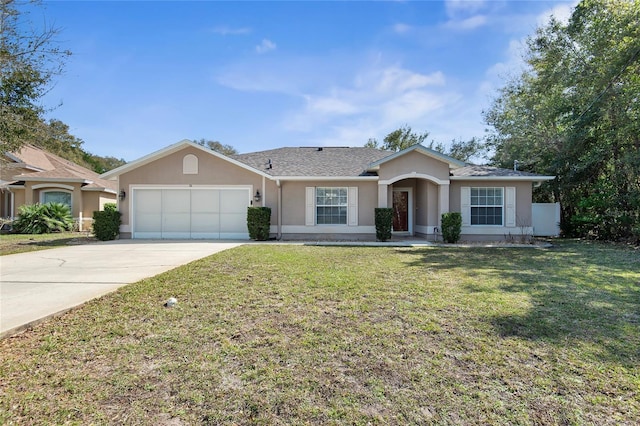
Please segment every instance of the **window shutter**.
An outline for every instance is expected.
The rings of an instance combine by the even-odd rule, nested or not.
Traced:
[[[347,220],[348,226],[358,226],[358,187],[348,187],[348,201]]]
[[[516,187],[505,187],[505,226],[510,227],[516,226]]]
[[[315,226],[315,187],[306,187],[305,206],[305,226]]]
[[[471,203],[470,187],[461,187],[461,207],[462,225],[467,226],[471,224],[471,212],[470,201]]]

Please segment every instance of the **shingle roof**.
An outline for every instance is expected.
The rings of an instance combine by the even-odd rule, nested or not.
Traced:
[[[12,156],[18,159],[27,165],[43,169],[41,172],[25,173],[15,176],[14,179],[19,180],[36,180],[41,179],[45,180],[56,179],[84,180],[88,183],[82,188],[103,188],[113,191],[117,191],[117,182],[109,181],[100,178],[99,174],[77,164],[41,149],[30,145],[24,145],[18,153],[12,153]]]
[[[232,158],[256,169],[273,176],[307,176],[330,177],[344,177],[367,176],[366,170],[368,165],[393,153],[372,148],[358,147],[287,147],[276,149],[229,156]]]
[[[506,169],[487,166],[472,165],[468,165],[461,168],[455,169],[451,171],[452,176],[465,177],[540,177],[541,175],[533,173],[521,171],[515,171],[510,169]]]

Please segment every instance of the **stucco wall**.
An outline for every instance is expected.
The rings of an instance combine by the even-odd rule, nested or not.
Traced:
[[[532,182],[486,181],[451,181],[450,190],[450,212],[461,212],[461,187],[516,187],[516,220],[517,226],[531,226],[532,221],[531,216]]]
[[[306,187],[358,187],[358,226],[375,226],[374,209],[377,206],[377,183],[372,181],[370,182],[361,182],[339,181],[332,182],[320,181],[300,182],[282,181],[282,224],[304,226],[305,224],[305,193]]]
[[[267,199],[267,206],[272,207],[272,217],[276,214],[277,202],[277,194],[275,184],[266,184],[266,193],[263,193],[263,180],[261,176],[216,156],[192,147],[188,147],[123,174],[119,178],[120,188],[126,190],[127,196],[125,200],[119,202],[119,209],[122,214],[122,225],[130,225],[129,214],[131,203],[131,185],[249,185],[253,186],[252,195],[257,189]],[[198,159],[198,174],[183,174],[183,158],[189,154],[195,155]],[[257,206],[263,205],[263,200],[259,203],[253,203]]]
[[[381,165],[378,174],[382,181],[413,172],[432,176],[438,179],[445,180],[449,180],[449,165],[444,162],[428,156],[424,154],[415,151],[406,154],[398,158],[396,158]]]

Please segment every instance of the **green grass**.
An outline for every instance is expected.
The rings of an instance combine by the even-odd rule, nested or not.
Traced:
[[[0,342],[0,423],[9,424],[484,424],[637,424],[640,419],[640,260],[639,250],[598,244],[562,243],[553,249],[473,248],[367,248],[249,245],[230,250],[126,287],[26,333]],[[179,299],[176,308],[163,308],[162,303],[171,295]]]
[[[41,250],[68,245],[85,244],[97,241],[85,232],[59,232],[61,233],[39,234],[4,234],[0,235],[0,256],[4,255],[20,253]]]

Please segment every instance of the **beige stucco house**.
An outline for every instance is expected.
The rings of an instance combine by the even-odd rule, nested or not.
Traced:
[[[273,237],[287,239],[375,239],[374,208],[379,207],[394,207],[393,235],[416,235],[432,239],[439,232],[441,213],[459,211],[463,218],[462,239],[504,239],[505,235],[532,231],[532,186],[554,177],[497,168],[469,165],[417,144],[398,153],[369,148],[323,147],[282,148],[245,154],[226,156],[185,140],[105,173],[101,178],[116,181],[120,193],[126,196],[118,203],[122,215],[121,238],[184,239],[248,239],[246,220],[247,206],[269,206],[272,210],[271,232]]]
[[[25,145],[17,153],[5,153],[0,162],[1,167],[0,184],[0,217],[7,218],[16,217],[21,206],[38,203],[59,202],[69,206],[73,216],[78,222],[80,229],[90,229],[90,222],[94,211],[103,209],[105,203],[115,203],[117,198],[117,182],[101,179],[97,173],[42,149],[31,145]]]

